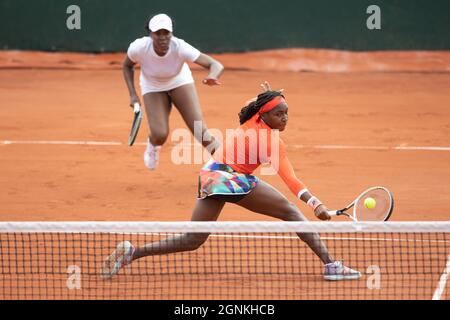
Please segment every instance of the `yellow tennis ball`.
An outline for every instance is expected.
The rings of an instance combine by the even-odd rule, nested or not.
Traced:
[[[364,206],[369,209],[372,209],[376,207],[376,203],[375,199],[374,199],[370,197],[369,197],[364,200]]]

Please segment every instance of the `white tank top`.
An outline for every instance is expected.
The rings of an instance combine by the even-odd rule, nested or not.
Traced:
[[[127,54],[130,59],[141,66],[140,82],[142,94],[153,92],[168,91],[185,84],[194,82],[190,68],[186,62],[194,62],[200,56],[201,52],[181,39],[172,37],[169,49],[166,55],[162,57],[157,55],[153,47],[153,40],[147,36],[136,40],[130,44]]]

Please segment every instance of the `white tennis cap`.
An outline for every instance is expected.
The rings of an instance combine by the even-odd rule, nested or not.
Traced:
[[[171,18],[168,15],[164,14],[160,14],[156,15],[150,20],[149,25],[149,29],[153,32],[163,29],[173,32],[173,27]]]

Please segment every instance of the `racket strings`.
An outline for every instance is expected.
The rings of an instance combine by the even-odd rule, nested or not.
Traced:
[[[387,190],[383,189],[374,189],[368,191],[361,196],[355,204],[354,215],[358,221],[386,221],[392,211],[393,201],[391,194]],[[364,204],[365,199],[372,198],[375,200],[375,207],[371,208],[367,208]]]

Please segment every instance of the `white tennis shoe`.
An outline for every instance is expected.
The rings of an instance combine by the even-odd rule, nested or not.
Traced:
[[[159,154],[161,147],[162,146],[154,146],[150,141],[150,139],[147,140],[147,145],[146,149],[144,153],[144,163],[147,168],[151,170],[155,170],[158,165],[159,161]]]
[[[115,275],[126,265],[130,264],[135,250],[134,246],[128,241],[123,241],[118,244],[115,251],[108,256],[103,263],[101,273],[102,278],[106,279],[110,279]]]
[[[332,263],[330,263],[325,265],[324,275],[324,279],[327,280],[335,281],[344,280],[355,280],[360,278],[361,277],[361,273],[348,267],[344,266],[342,261],[336,261]]]

